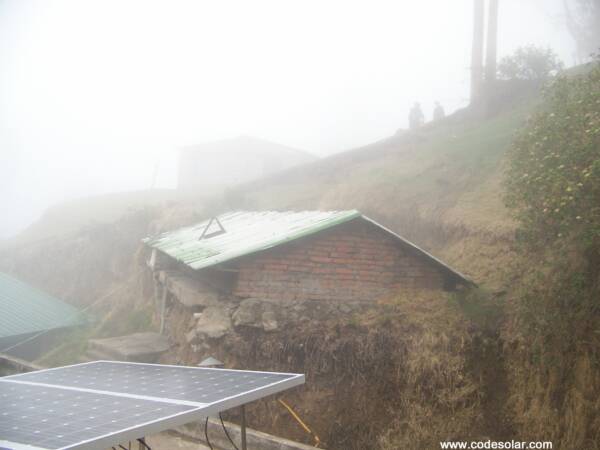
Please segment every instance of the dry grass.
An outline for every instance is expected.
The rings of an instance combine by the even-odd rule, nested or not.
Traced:
[[[422,292],[405,292],[391,300],[398,317],[398,333],[402,336],[403,356],[398,362],[401,366],[403,380],[400,395],[400,402],[393,411],[394,419],[387,430],[378,440],[382,449],[413,449],[436,448],[440,440],[471,438],[484,426],[481,405],[483,389],[479,381],[470,375],[467,367],[473,343],[472,336],[468,331],[469,323],[457,306],[438,293]]]
[[[524,257],[521,262],[522,276],[510,292],[507,310],[508,321],[503,330],[510,390],[507,405],[514,417],[523,438],[551,440],[560,448],[595,450],[600,448],[600,354],[600,319],[597,304],[600,293],[598,272],[576,252],[559,256],[547,253],[536,257],[537,264]],[[538,261],[545,261],[544,265],[540,266]]]
[[[334,305],[322,304],[310,320],[286,323],[277,333],[267,333],[251,329],[239,329],[218,342],[213,342],[207,352],[227,362],[229,367],[281,371],[297,371],[307,374],[307,383],[303,388],[285,394],[285,398],[330,449],[359,450],[367,448],[430,448],[431,444],[447,437],[471,436],[483,427],[481,408],[482,387],[478,378],[469,371],[472,348],[471,322],[454,299],[441,291],[405,291],[376,305],[365,305],[354,313],[340,315]],[[249,417],[251,427],[308,443],[313,442],[275,401],[267,400],[250,406]],[[189,314],[172,310],[167,328],[180,334],[186,330],[190,319]],[[194,353],[183,343],[170,357],[175,361],[196,362],[204,353]]]

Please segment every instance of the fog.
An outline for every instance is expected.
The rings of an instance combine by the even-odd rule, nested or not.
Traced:
[[[408,109],[414,101],[420,101],[428,118],[436,99],[450,112],[467,104],[468,97],[472,23],[472,0],[370,1],[176,1],[0,1],[0,237],[12,236],[37,218],[49,206],[68,199],[109,192],[150,188],[154,171],[158,167],[156,187],[174,187],[177,147],[248,134],[324,156],[381,139],[406,126]],[[532,43],[552,47],[567,65],[572,65],[574,45],[561,20],[562,0],[500,0],[499,58],[521,45]]]

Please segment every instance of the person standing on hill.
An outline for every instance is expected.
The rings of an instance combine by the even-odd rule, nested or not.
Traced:
[[[434,121],[437,121],[444,118],[445,116],[445,111],[443,107],[439,102],[440,101],[436,101],[434,109],[433,116]]]
[[[409,127],[411,130],[416,129],[420,127],[424,124],[424,115],[418,102],[415,102],[409,113]]]

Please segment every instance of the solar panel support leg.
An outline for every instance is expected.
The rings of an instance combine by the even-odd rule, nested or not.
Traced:
[[[247,450],[246,433],[246,420],[245,409],[245,405],[242,405],[241,408],[241,450]]]

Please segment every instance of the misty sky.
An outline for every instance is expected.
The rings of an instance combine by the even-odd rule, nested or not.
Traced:
[[[466,104],[468,96],[473,0],[365,1],[329,0],[293,2],[284,0],[154,1],[56,1],[0,0],[0,238],[14,234],[39,216],[45,208],[62,200],[93,194],[150,187],[154,165],[159,164],[158,186],[173,187],[177,146],[248,134],[324,155],[379,140],[406,126],[408,107],[418,99],[429,117],[435,100],[440,100],[449,112]],[[520,45],[532,43],[553,47],[568,66],[572,64],[573,44],[561,21],[562,0],[500,0],[499,57],[510,53]]]

